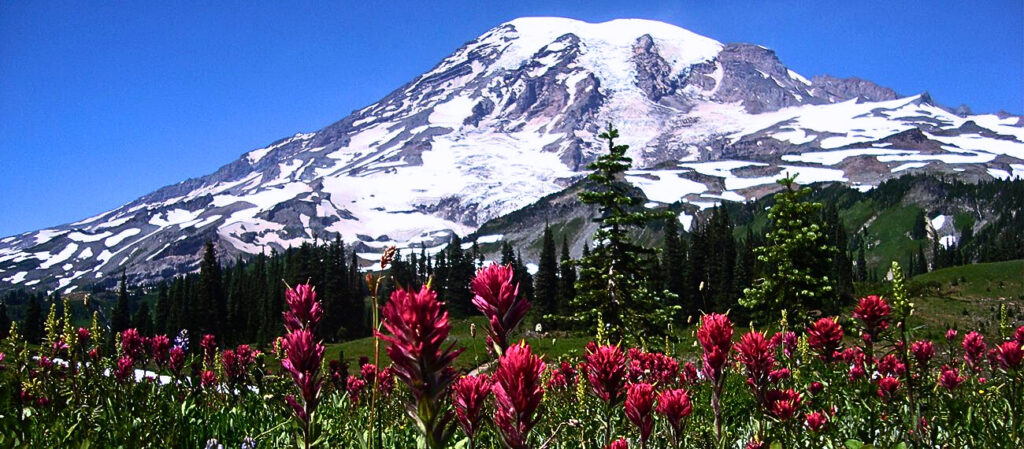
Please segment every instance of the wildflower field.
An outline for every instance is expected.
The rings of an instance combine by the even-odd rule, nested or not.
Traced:
[[[656,348],[657,342],[624,344],[601,332],[574,354],[557,358],[540,355],[521,339],[521,323],[531,305],[517,292],[510,267],[491,265],[479,271],[472,283],[475,305],[484,316],[489,358],[476,366],[456,363],[464,355],[458,341],[449,337],[451,326],[445,306],[427,285],[418,290],[397,289],[380,311],[379,360],[330,360],[313,332],[323,312],[313,288],[303,283],[287,290],[283,334],[265,353],[244,345],[221,348],[213,335],[142,336],[132,328],[120,333],[113,348],[105,351],[102,327],[74,328],[67,317],[50,317],[45,345],[30,348],[15,331],[0,345],[0,447],[199,447],[512,448],[839,447],[1020,447],[1024,425],[1023,328],[1004,323],[998,336],[951,328],[942,341],[915,340],[905,323],[913,307],[897,287],[892,299],[869,295],[859,300],[851,316],[810,319],[805,323],[787,323],[785,316],[773,332],[743,329],[724,314],[705,314],[692,326],[700,352],[690,361]]]

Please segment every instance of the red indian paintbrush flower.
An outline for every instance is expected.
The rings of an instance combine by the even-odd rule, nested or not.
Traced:
[[[981,370],[981,362],[984,357],[986,349],[986,345],[984,341],[984,337],[976,331],[972,331],[965,335],[962,344],[964,351],[964,359],[971,368],[977,371]]]
[[[630,383],[657,383],[659,386],[675,382],[678,376],[679,370],[678,362],[671,357],[665,355],[660,353],[652,353],[644,351],[638,348],[630,348],[627,353],[628,355],[628,378]]]
[[[606,446],[605,449],[629,449],[629,445],[627,440],[623,438],[618,439],[613,441]]]
[[[805,421],[808,428],[813,432],[818,432],[822,430],[825,425],[828,421],[828,416],[825,412],[821,411],[817,411],[805,414]]]
[[[228,349],[222,352],[221,363],[227,383],[234,384],[240,382],[244,376],[245,368],[243,364],[234,350]]]
[[[460,378],[452,386],[452,401],[454,405],[457,418],[461,427],[471,441],[471,446],[476,433],[479,429],[482,417],[481,412],[486,399],[490,395],[492,384],[486,373],[478,376],[471,375]]]
[[[722,378],[722,372],[731,347],[731,341],[733,333],[732,324],[726,315],[714,314],[704,315],[701,319],[701,326],[697,333],[697,337],[703,349],[704,375],[714,383]]]
[[[736,359],[744,366],[749,385],[754,389],[759,401],[763,399],[761,393],[768,383],[770,374],[775,364],[774,354],[768,341],[761,332],[748,332],[742,336],[740,340],[735,346],[737,353]]]
[[[880,359],[877,366],[879,373],[885,376],[902,376],[906,371],[906,365],[899,360],[894,354],[888,354],[881,359]]]
[[[158,367],[162,367],[168,360],[171,343],[168,337],[164,335],[156,335],[150,341],[150,346],[153,360]]]
[[[211,334],[204,334],[201,340],[200,346],[203,350],[204,360],[208,365],[212,365],[214,363],[217,350],[216,337]]]
[[[861,321],[872,339],[876,339],[877,334],[888,327],[887,319],[891,313],[891,308],[884,298],[875,295],[871,295],[860,299],[858,304],[853,311],[853,317]]]
[[[993,351],[993,366],[1004,372],[1019,369],[1024,358],[1024,351],[1022,351],[1021,346],[1017,341],[1008,341],[997,345]]]
[[[698,370],[695,365],[690,361],[685,362],[681,371],[680,378],[683,384],[687,385],[691,385],[696,384],[699,380]]]
[[[318,399],[321,383],[318,375],[324,351],[324,346],[316,341],[312,331],[305,329],[301,329],[285,335],[282,344],[286,356],[281,362],[284,369],[289,372],[295,384],[299,387],[303,400],[308,404],[315,404]],[[316,407],[311,407],[306,407],[311,409]]]
[[[77,331],[77,339],[78,337],[77,343],[80,345],[84,345],[88,343],[91,337],[90,331],[86,328],[80,327]]]
[[[550,389],[554,388],[558,389],[576,385],[577,379],[577,370],[570,363],[563,361],[560,365],[552,370],[551,377],[548,382],[548,388]]]
[[[1024,324],[1016,329],[1014,333],[1013,340],[1019,342],[1017,343],[1023,346],[1024,346]]]
[[[887,402],[894,397],[901,384],[900,380],[895,377],[886,376],[879,378],[877,394],[882,400]]]
[[[352,376],[348,377],[346,382],[345,389],[353,403],[358,404],[361,392],[363,391],[366,385],[366,382],[358,377]]]
[[[442,310],[442,305],[434,291],[424,287],[418,292],[401,289],[395,290],[382,311],[382,326],[389,334],[378,333],[379,337],[388,343],[387,352],[393,363],[395,375],[410,388],[414,402],[407,405],[411,417],[417,421],[429,448],[444,447],[454,429],[451,425],[454,416],[446,399],[447,390],[457,377],[456,373],[449,367],[463,349],[453,349],[454,343],[445,344],[450,328],[448,313]]]
[[[958,332],[954,329],[950,328],[951,329],[948,329],[945,335],[946,340],[950,342],[954,341],[957,336]]]
[[[205,370],[201,375],[201,383],[202,387],[207,388],[211,387],[215,384],[217,379],[215,373],[210,370]]]
[[[692,407],[688,393],[682,389],[666,390],[658,396],[657,405],[655,411],[664,416],[668,420],[672,433],[674,445],[678,447],[681,439],[683,428],[685,425],[685,419],[692,414]]]
[[[966,380],[963,376],[961,376],[958,369],[943,365],[940,371],[940,374],[937,383],[948,391],[952,391],[955,389]]]
[[[785,421],[795,415],[799,408],[802,402],[802,396],[793,389],[788,389],[784,390],[771,390],[766,393],[767,412],[781,421]]]
[[[133,358],[125,356],[118,359],[115,371],[115,379],[119,382],[126,382],[131,379],[134,379],[134,371],[133,367],[134,363]]]
[[[653,412],[655,400],[655,393],[652,385],[645,383],[631,384],[627,391],[627,397],[625,403],[625,412],[626,416],[638,429],[640,433],[641,448],[646,447],[646,443],[653,429]]]
[[[623,399],[623,394],[626,378],[625,356],[619,347],[610,345],[598,346],[592,342],[587,344],[587,349],[585,369],[587,378],[593,393],[609,407],[616,405]]]
[[[820,382],[814,381],[808,386],[808,390],[811,394],[812,395],[816,395],[820,393],[824,390],[824,385]]]
[[[511,265],[504,266],[493,264],[478,271],[471,284],[474,295],[472,302],[476,307],[489,321],[488,336],[497,355],[500,356],[509,345],[509,337],[514,328],[522,321],[530,307],[530,303],[524,298],[520,298],[518,284],[513,285],[512,280],[514,271]]]
[[[841,343],[843,335],[843,330],[835,318],[821,318],[815,322],[812,326],[806,329],[807,335],[808,345],[819,354],[822,359],[828,363],[834,359],[835,354]]]
[[[315,288],[310,284],[299,284],[292,288],[285,289],[285,297],[288,308],[284,313],[284,321],[286,328],[290,331],[313,328],[318,324],[323,314],[323,310],[316,298]]]
[[[922,371],[926,369],[928,362],[934,357],[935,353],[934,344],[930,341],[925,340],[923,341],[918,341],[911,344],[910,351],[914,356]]]
[[[168,367],[174,376],[177,377],[180,373],[185,361],[185,352],[180,346],[173,346],[168,353]]]
[[[539,356],[533,355],[529,346],[521,343],[509,347],[503,356],[499,357],[499,364],[493,376],[493,391],[495,399],[495,410],[494,423],[505,446],[511,449],[528,449],[528,434],[537,422],[536,412],[541,402],[544,392],[541,378],[546,365]]]
[[[136,329],[130,328],[121,332],[121,343],[122,355],[129,358],[134,362],[142,359],[145,353],[144,342],[141,336]]]

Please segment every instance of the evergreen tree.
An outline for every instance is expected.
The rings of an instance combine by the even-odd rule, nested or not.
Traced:
[[[710,311],[724,312],[732,308],[735,304],[737,296],[733,289],[735,285],[735,267],[737,254],[736,245],[733,235],[734,227],[725,208],[717,205],[712,211],[707,231],[708,251],[706,259],[708,297],[712,303],[708,305]]]
[[[111,315],[111,334],[116,334],[130,327],[131,323],[130,306],[130,298],[127,289],[127,281],[125,272],[122,269],[118,298],[117,302]]]
[[[9,335],[12,322],[8,314],[6,300],[0,300],[0,340],[6,339]]]
[[[154,320],[153,319],[154,326],[153,330],[155,334],[172,334],[177,331],[169,327],[169,323],[170,307],[171,307],[167,282],[164,281],[159,283],[157,288],[158,292]]]
[[[865,250],[863,240],[857,251],[856,274],[856,280],[863,282],[868,280],[868,270],[867,263],[865,255]]]
[[[535,298],[534,280],[523,260],[520,251],[517,256],[513,264],[514,268],[513,279],[513,283],[518,284],[520,295],[526,298],[527,301],[533,303]]]
[[[745,291],[740,303],[748,308],[760,311],[765,322],[776,320],[782,309],[787,309],[792,323],[803,323],[811,310],[833,310],[837,297],[834,281],[829,277],[836,248],[830,244],[828,236],[820,220],[821,204],[802,200],[812,191],[808,188],[795,189],[794,177],[786,177],[778,181],[785,189],[775,196],[775,203],[768,214],[771,224],[767,237],[766,245],[755,249],[759,261],[765,269],[765,275],[761,283]]]
[[[923,246],[919,246],[916,256],[915,264],[917,272],[912,275],[924,274],[928,272],[928,268],[926,259],[923,250]]]
[[[619,133],[609,124],[606,130],[598,136],[608,142],[608,153],[601,156],[587,167],[593,171],[587,178],[595,185],[595,189],[579,193],[580,201],[598,207],[601,215],[595,220],[600,224],[593,237],[597,244],[592,253],[580,259],[580,279],[575,300],[571,307],[574,321],[586,326],[593,326],[599,319],[607,324],[613,337],[655,336],[665,332],[665,322],[673,315],[660,309],[667,305],[654,295],[647,284],[646,261],[654,252],[635,243],[629,235],[631,231],[642,229],[656,216],[640,206],[643,200],[623,176],[631,164],[631,159],[625,156],[628,146],[614,144]]]
[[[142,302],[132,319],[131,327],[135,328],[141,335],[153,335],[153,326],[152,315],[148,303]]]
[[[40,344],[42,340],[44,320],[42,314],[42,303],[40,295],[32,295],[29,300],[27,307],[25,318],[23,322],[23,333],[27,342],[34,344]]]
[[[829,236],[828,243],[837,249],[833,256],[830,277],[834,282],[835,292],[839,300],[839,304],[832,304],[833,307],[823,309],[826,314],[833,315],[839,313],[838,305],[843,304],[850,304],[854,302],[853,269],[848,250],[849,243],[846,229],[839,215],[838,210],[832,202],[823,207],[822,219],[825,229]]]
[[[536,276],[535,292],[536,298],[535,306],[540,316],[557,314],[559,309],[558,304],[559,295],[558,290],[558,266],[554,239],[550,227],[546,225],[542,237],[542,246]]]
[[[685,278],[686,268],[686,253],[684,244],[679,235],[678,228],[679,220],[674,214],[665,220],[663,251],[662,255],[663,259],[663,266],[665,270],[665,289],[677,295],[681,306],[686,300],[686,282]]]
[[[216,258],[213,241],[206,241],[203,258],[200,267],[199,282],[197,294],[197,305],[195,317],[200,333],[209,333],[223,336],[231,331],[225,327],[218,329],[218,324],[223,323],[226,312],[226,303],[223,292],[220,266]]]
[[[559,299],[558,303],[560,308],[556,313],[565,314],[569,312],[568,306],[575,298],[575,284],[577,280],[577,276],[575,267],[570,255],[567,237],[563,235],[563,240],[561,249],[560,262],[559,287],[558,286]]]

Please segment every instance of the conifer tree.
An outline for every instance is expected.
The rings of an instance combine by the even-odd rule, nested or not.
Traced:
[[[663,261],[662,265],[665,270],[665,289],[677,295],[681,303],[686,300],[686,284],[685,280],[686,264],[686,253],[683,242],[680,238],[678,228],[678,217],[674,215],[665,219],[663,251],[662,255]]]
[[[542,240],[542,245],[538,265],[538,270],[536,274],[535,295],[536,299],[535,303],[540,316],[557,314],[558,308],[558,265],[555,252],[556,252],[554,240],[550,227],[545,225]]]
[[[213,241],[206,241],[203,258],[200,267],[196,314],[194,318],[198,321],[198,328],[201,333],[210,333],[222,336],[229,332],[229,329],[217,329],[218,322],[222,322],[226,314],[226,303],[223,292],[220,266],[216,258]]]
[[[862,240],[857,252],[856,273],[856,279],[859,281],[864,282],[868,280],[868,270],[867,263],[865,255],[865,250],[863,240]]]
[[[157,288],[158,292],[156,304],[154,320],[154,333],[159,334],[172,334],[177,332],[168,327],[168,321],[170,313],[170,301],[167,281],[159,282],[159,284]]]
[[[44,322],[42,314],[42,306],[41,295],[32,295],[29,300],[23,325],[23,333],[27,342],[34,344],[40,344],[43,336],[43,326]]]
[[[559,286],[558,290],[559,296],[559,309],[555,313],[563,314],[568,313],[568,306],[575,298],[575,284],[577,280],[576,269],[570,255],[567,237],[563,235],[563,240],[561,250],[560,261]]]
[[[131,325],[130,304],[130,298],[127,289],[127,280],[125,271],[122,269],[118,298],[117,302],[111,315],[111,334],[115,334],[127,329]]]
[[[142,302],[132,319],[131,327],[135,328],[141,335],[153,335],[153,324],[152,317],[148,303]]]
[[[613,337],[634,339],[642,335],[647,336],[664,334],[665,322],[672,314],[660,310],[667,305],[652,292],[647,284],[647,262],[654,252],[635,243],[630,235],[631,231],[642,229],[655,215],[639,206],[644,202],[624,176],[631,164],[631,159],[626,156],[628,145],[616,145],[614,140],[619,137],[618,131],[610,125],[598,136],[607,142],[608,153],[601,156],[587,167],[593,171],[587,178],[595,185],[594,189],[579,193],[581,202],[598,206],[601,215],[595,220],[600,224],[593,238],[597,245],[590,254],[580,259],[580,279],[575,300],[571,307],[574,321],[585,326],[592,326],[600,320],[607,324]]]
[[[761,283],[745,290],[740,303],[746,307],[758,311],[765,322],[777,319],[782,309],[787,309],[792,323],[804,323],[810,310],[832,309],[837,298],[834,282],[829,276],[836,248],[830,244],[828,236],[820,220],[822,204],[803,200],[812,191],[808,188],[795,188],[795,177],[786,177],[778,181],[785,189],[775,195],[775,203],[768,214],[771,224],[767,236],[766,245],[755,249],[759,261],[765,269],[764,277]]]
[[[9,335],[11,325],[11,320],[8,314],[6,300],[0,300],[0,340],[6,339]]]

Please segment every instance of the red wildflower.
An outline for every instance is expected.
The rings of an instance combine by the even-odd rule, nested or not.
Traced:
[[[240,362],[243,366],[247,366],[253,363],[256,355],[260,351],[253,351],[249,345],[243,344],[236,347],[235,352]]]
[[[746,444],[745,448],[748,449],[764,449],[768,448],[768,444],[764,442],[757,440],[751,440]]]
[[[463,349],[453,349],[454,343],[445,344],[450,328],[448,313],[442,310],[442,305],[434,291],[424,287],[418,292],[402,289],[395,290],[382,311],[382,326],[389,334],[378,333],[379,337],[388,343],[387,352],[392,361],[395,375],[411,389],[414,403],[408,404],[409,413],[420,423],[429,447],[442,447],[450,433],[448,429],[454,414],[442,403],[449,387],[458,377],[449,367]]]
[[[946,340],[950,342],[952,342],[956,338],[958,333],[955,329],[949,328],[951,329],[948,329],[945,335]]]
[[[687,385],[691,385],[697,383],[699,380],[698,372],[696,366],[691,362],[687,361],[683,366],[681,374],[681,379],[683,383]]]
[[[91,337],[90,331],[85,328],[81,327],[77,329],[78,345],[84,345],[88,343]]]
[[[1024,346],[1024,324],[1016,329],[1014,333],[1013,340],[1017,342],[1021,345]]]
[[[777,383],[783,380],[791,378],[791,371],[787,368],[782,368],[780,369],[771,371],[768,376],[768,379],[773,383]]]
[[[860,299],[858,304],[853,311],[853,317],[861,321],[870,337],[874,340],[880,331],[885,330],[888,326],[887,320],[891,312],[890,307],[884,298],[875,295],[871,295]]]
[[[233,384],[241,381],[245,373],[244,366],[239,359],[234,350],[228,349],[223,351],[221,361],[225,377],[227,382]]]
[[[89,359],[96,360],[98,359],[100,355],[99,348],[95,347],[88,352]]]
[[[629,348],[628,353],[629,364],[628,369],[629,373],[628,377],[630,383],[640,383],[644,382],[662,385],[672,383],[676,381],[679,371],[679,366],[677,361],[673,358],[660,353],[649,353],[637,348]]]
[[[215,384],[217,378],[215,373],[211,370],[207,370],[202,373],[201,378],[201,383],[202,387],[207,388]]]
[[[511,265],[504,266],[493,264],[478,271],[471,284],[474,295],[472,302],[481,313],[488,318],[489,323],[488,334],[496,352],[500,356],[509,345],[509,338],[512,331],[523,319],[531,306],[525,298],[520,298],[518,284],[513,285],[512,281],[514,271]]]
[[[835,318],[821,318],[815,322],[812,326],[806,329],[808,336],[808,345],[819,354],[822,359],[828,363],[832,361],[835,356],[836,351],[840,346],[843,335],[843,330]]]
[[[619,439],[612,441],[609,445],[604,448],[606,449],[629,449],[628,441],[623,438],[619,438]]]
[[[161,367],[168,361],[169,351],[171,344],[169,338],[164,335],[156,335],[150,341],[150,347],[153,360],[157,365],[159,367]]]
[[[986,345],[984,341],[984,337],[978,332],[972,331],[965,335],[962,344],[964,351],[964,359],[971,368],[977,371],[981,369],[980,363],[984,356],[986,349]]]
[[[902,376],[906,371],[906,366],[893,354],[888,354],[878,361],[878,371],[884,376]]]
[[[653,386],[647,383],[631,384],[627,391],[627,398],[625,402],[625,413],[627,418],[638,428],[640,435],[641,447],[645,447],[648,439],[653,429],[653,413],[655,398]]]
[[[923,371],[930,360],[934,357],[935,351],[933,342],[924,340],[926,341],[918,341],[911,344],[910,350]]]
[[[293,380],[300,390],[302,397],[306,404],[315,404],[318,399],[321,383],[318,374],[322,360],[324,349],[323,345],[316,342],[311,330],[301,329],[287,334],[284,338],[282,344],[286,356],[282,361],[282,367],[291,374]],[[314,405],[308,409],[315,408]]]
[[[346,383],[345,390],[354,403],[359,403],[359,397],[366,385],[365,381],[357,377],[349,376]]]
[[[958,369],[943,365],[938,380],[938,384],[947,390],[952,391],[955,389],[966,380],[963,376],[961,376]]]
[[[536,411],[543,397],[544,390],[541,385],[541,378],[545,365],[541,358],[532,354],[529,346],[522,343],[508,347],[499,360],[499,364],[493,376],[494,385],[495,409],[494,423],[506,448],[523,449],[529,447],[527,442],[528,434],[537,422]]]
[[[878,388],[877,393],[880,398],[886,402],[892,398],[896,393],[901,384],[899,379],[895,377],[885,376],[878,379]]]
[[[474,438],[482,420],[481,412],[486,399],[491,391],[491,382],[487,374],[476,376],[465,376],[457,380],[452,386],[452,400],[460,426],[470,439]]]
[[[1020,343],[1016,341],[1008,341],[997,345],[993,351],[994,355],[994,361],[993,365],[1002,371],[1006,372],[1019,369],[1024,358],[1024,351],[1022,351]]]
[[[395,385],[394,378],[394,370],[390,367],[386,367],[385,369],[381,370],[377,373],[377,391],[388,397],[393,390]]]
[[[598,347],[592,342],[587,345],[586,364],[586,373],[592,392],[608,406],[613,406],[623,399],[622,391],[625,385],[626,377],[625,357],[621,350],[618,346],[606,345]]]
[[[797,350],[798,341],[798,337],[793,331],[788,331],[784,333],[782,338],[783,350],[786,357],[793,357]]]
[[[348,363],[335,359],[328,362],[328,368],[331,382],[332,382],[337,390],[344,390],[348,377]]]
[[[169,349],[168,367],[175,376],[179,375],[184,364],[185,358],[184,350],[180,347],[176,346]]]
[[[142,338],[136,329],[130,328],[121,332],[121,343],[122,355],[129,358],[134,361],[141,360],[144,355],[144,343]]]
[[[125,382],[134,378],[134,370],[133,368],[134,362],[129,356],[125,356],[118,359],[115,371],[115,379],[119,382]]]
[[[684,420],[692,413],[692,407],[688,393],[682,389],[675,389],[662,392],[658,397],[656,412],[666,417],[672,430],[674,440],[678,442],[685,424]]]
[[[562,361],[559,366],[552,369],[551,376],[548,382],[548,389],[554,388],[558,389],[570,386],[575,385],[577,380],[577,371],[570,363]]]
[[[285,293],[285,297],[288,308],[283,314],[285,327],[290,331],[314,328],[319,322],[323,314],[323,310],[316,298],[315,288],[310,284],[299,284],[292,288],[286,289]]]
[[[366,363],[360,366],[360,375],[363,379],[365,381],[372,383],[377,376],[377,368],[374,364]]]
[[[217,349],[216,338],[213,334],[205,334],[201,340],[200,347],[202,348],[204,356],[204,360],[211,366],[214,362]]]
[[[824,387],[824,385],[820,382],[814,381],[809,385],[808,390],[812,395],[816,395],[823,391]]]
[[[774,366],[775,362],[773,353],[768,342],[762,333],[758,332],[748,332],[742,336],[740,340],[735,346],[737,353],[736,359],[744,366],[748,380],[757,388],[762,388],[767,385],[769,378],[769,374]]]
[[[723,379],[722,373],[731,345],[731,340],[733,333],[733,327],[727,316],[719,314],[709,314],[703,316],[701,320],[701,326],[697,333],[698,339],[703,348],[703,360],[704,364],[703,371],[705,377],[716,383]]]
[[[766,393],[767,411],[773,416],[781,421],[789,420],[798,410],[802,402],[802,396],[791,388],[786,390],[771,390]]]
[[[817,412],[809,413],[805,414],[805,419],[807,426],[811,431],[816,432],[820,431],[828,421],[828,417],[827,414],[821,411],[815,411]]]

